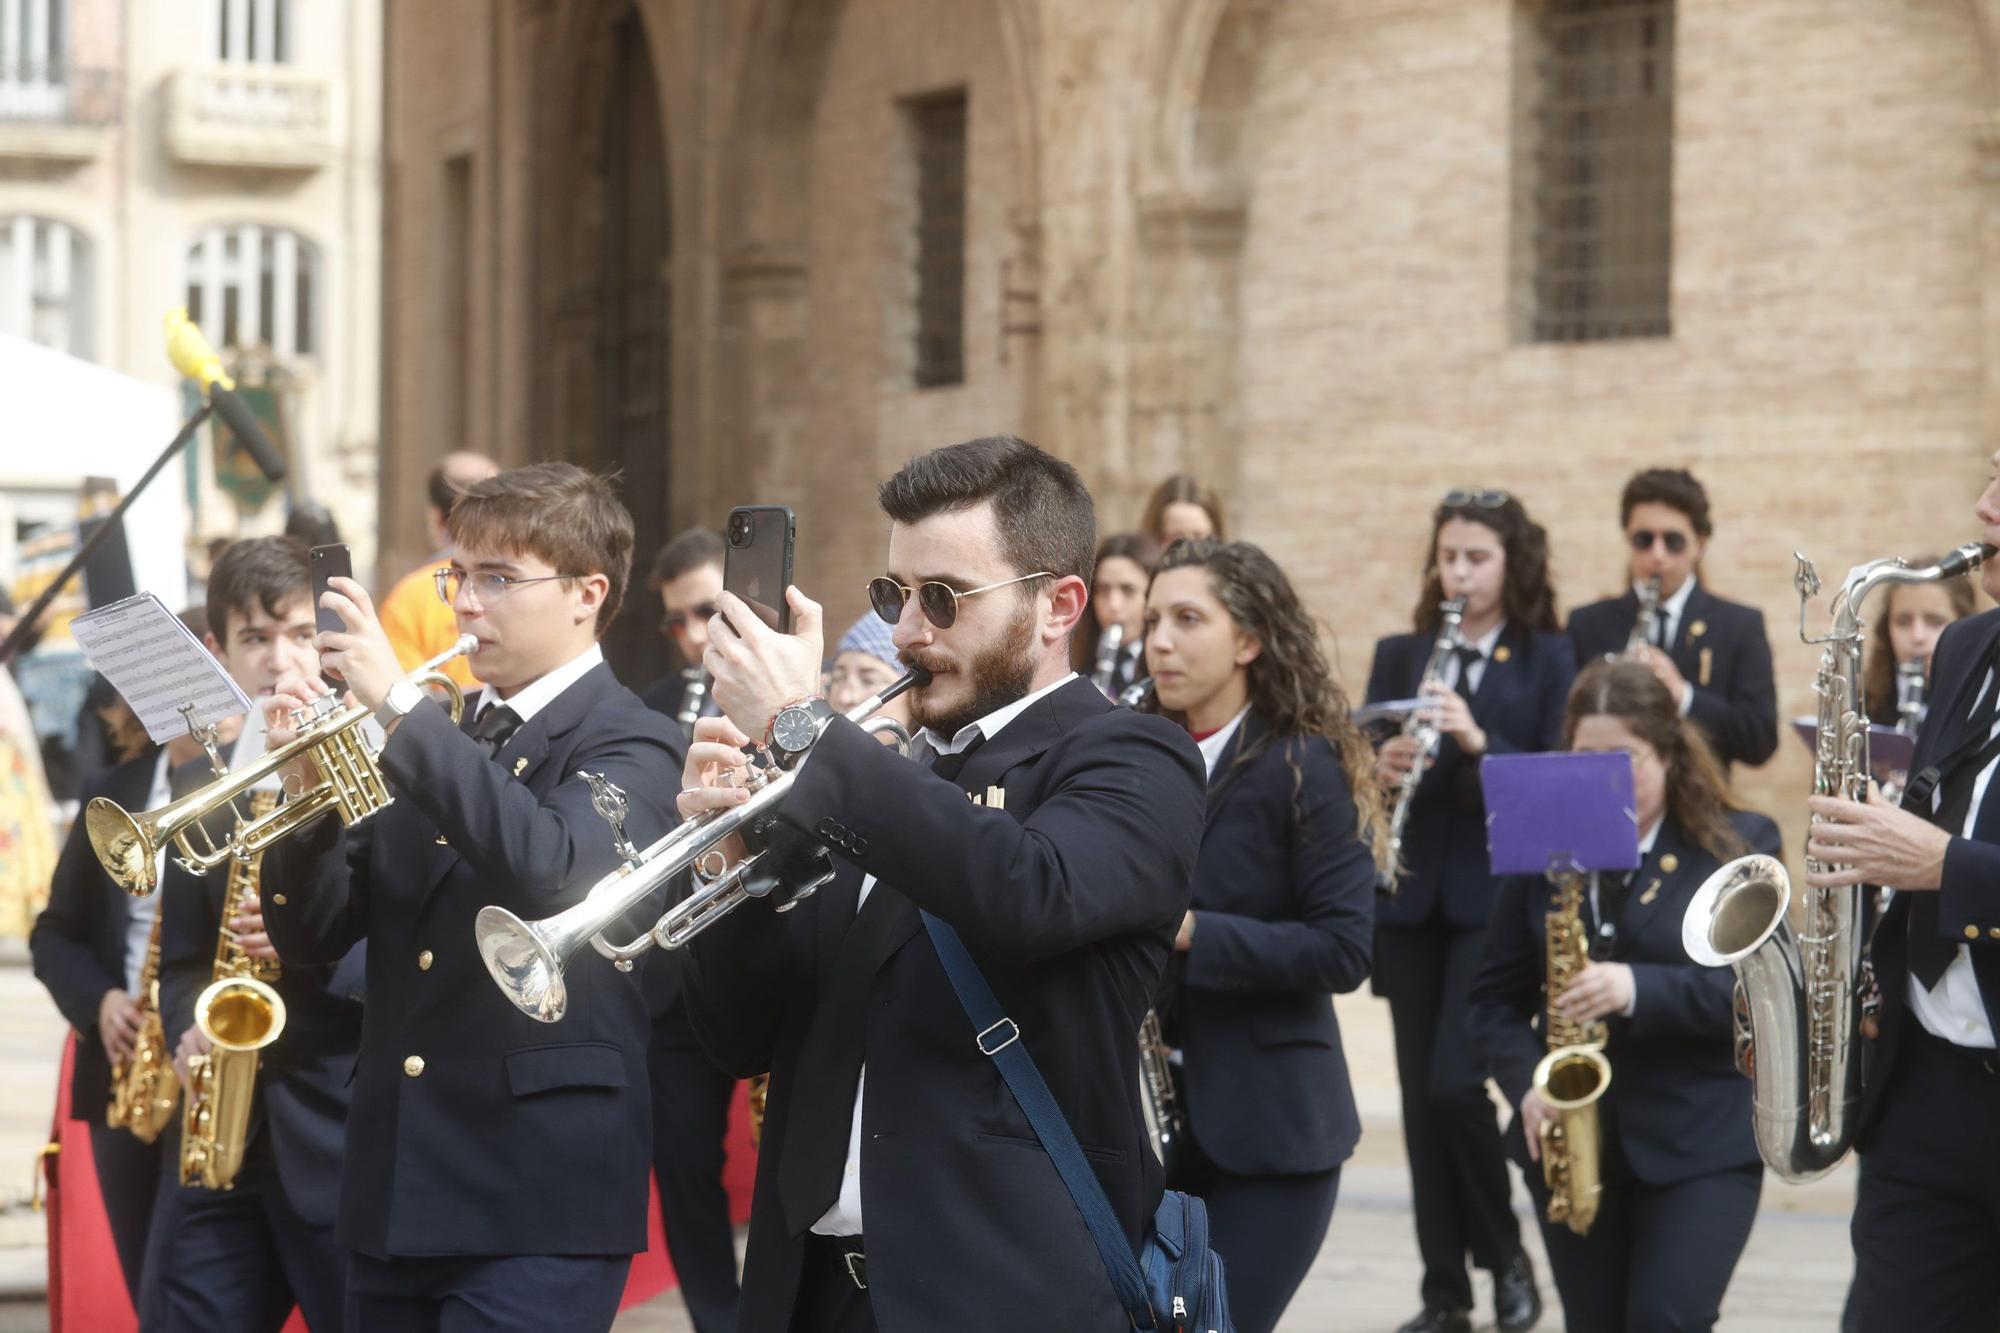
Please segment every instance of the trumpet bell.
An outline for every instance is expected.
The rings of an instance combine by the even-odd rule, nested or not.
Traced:
[[[475,926],[477,945],[489,974],[516,1007],[537,1020],[549,1023],[559,1021],[566,1011],[567,999],[562,963],[581,940],[558,952],[545,937],[543,926],[562,920],[560,914],[545,923],[529,924],[504,908],[488,905],[477,914]]]
[[[1697,889],[1683,918],[1683,945],[1691,960],[1702,966],[1725,967],[1753,953],[1784,925],[1791,893],[1789,876],[1782,862],[1768,855],[1752,854],[1733,860],[1716,871]]]
[[[145,824],[110,799],[101,796],[92,799],[85,811],[86,835],[106,871],[130,896],[144,897],[157,888],[157,854],[159,849]]]

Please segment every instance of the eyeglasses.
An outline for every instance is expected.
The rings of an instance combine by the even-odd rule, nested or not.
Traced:
[[[684,627],[691,621],[708,621],[719,613],[719,608],[715,602],[703,602],[683,610],[672,611],[664,614],[660,623],[661,632],[669,634],[673,631]]]
[[[986,592],[1053,575],[1043,571],[961,592],[942,582],[928,581],[913,589],[887,576],[879,576],[869,581],[868,590],[870,604],[880,618],[891,625],[898,624],[910,596],[914,594],[925,618],[937,629],[948,629],[955,623],[960,601]]]
[[[451,565],[433,571],[434,586],[440,599],[448,605],[454,603],[459,588],[469,581],[477,600],[483,605],[504,598],[510,590],[521,585],[586,577],[580,574],[570,574],[517,578],[490,571],[469,572]]]
[[[1688,546],[1688,534],[1678,531],[1655,532],[1639,528],[1628,535],[1632,550],[1643,553],[1651,549],[1657,538],[1668,553],[1675,555],[1683,554]]]
[[[1454,488],[1445,493],[1441,501],[1441,508],[1452,508],[1475,507],[1495,510],[1505,505],[1511,497],[1507,491],[1498,489],[1473,490]]]

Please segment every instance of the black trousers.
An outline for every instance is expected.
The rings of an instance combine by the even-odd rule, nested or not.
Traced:
[[[147,1145],[127,1131],[92,1123],[89,1128],[93,1161],[100,1192],[127,1291],[136,1309],[139,1304],[149,1232],[160,1179],[161,1140]]]
[[[347,1275],[347,1333],[546,1333],[602,1333],[612,1326],[631,1265],[631,1256],[515,1256],[444,1258],[382,1258],[350,1253]]]
[[[1231,1317],[1236,1333],[1271,1333],[1316,1259],[1326,1236],[1337,1195],[1341,1168],[1297,1175],[1239,1175],[1217,1168],[1194,1141],[1182,1144],[1185,1160],[1168,1186],[1202,1197],[1210,1217],[1211,1247],[1223,1259]]]
[[[1647,1185],[1619,1172],[1611,1153],[1606,1164],[1623,1178],[1605,1180],[1595,1223],[1586,1237],[1546,1220],[1548,1193],[1538,1169],[1528,1175],[1568,1333],[1683,1333],[1714,1328],[1722,1300],[1754,1224],[1763,1177],[1761,1163],[1665,1185]]]
[[[790,1323],[790,1333],[877,1333],[877,1325],[867,1291],[859,1284],[866,1281],[865,1265],[851,1265],[847,1260],[848,1254],[865,1254],[862,1237],[840,1238],[808,1234],[805,1239],[803,1263],[796,1301]]]
[[[736,1080],[715,1068],[687,1031],[685,1043],[673,1039],[687,1024],[676,1014],[656,1023],[648,1060],[652,1097],[654,1170],[660,1193],[663,1228],[684,1301],[696,1333],[727,1333],[735,1327],[739,1290],[733,1233],[723,1175],[729,1112]]]
[[[1483,1065],[1472,1048],[1466,1024],[1467,1000],[1485,939],[1485,928],[1457,929],[1436,920],[1419,925],[1377,925],[1374,949],[1374,989],[1389,1000],[1401,1088],[1403,1120],[1419,1246],[1425,1269],[1421,1290],[1425,1303],[1470,1310],[1473,1297],[1466,1255],[1480,1268],[1497,1272],[1521,1253],[1519,1226],[1510,1206],[1510,1186],[1495,1107],[1486,1094]]]
[[[233,1189],[220,1191],[178,1185],[178,1138],[163,1163],[148,1260],[147,1305],[141,1324],[146,1333],[201,1333],[221,1329],[277,1333],[296,1303],[313,1333],[332,1333],[344,1324],[346,1253],[335,1238],[333,1225],[315,1226],[299,1217],[285,1196],[270,1155],[268,1134],[254,1136]]]
[[[1906,1012],[1888,1087],[1862,1163],[1851,1230],[1857,1270],[1848,1311],[1855,1333],[1888,1333],[1921,1328],[1928,1333],[1991,1333],[2000,1327],[2000,1071],[2000,1060],[1989,1050],[1982,1059],[1931,1036]]]

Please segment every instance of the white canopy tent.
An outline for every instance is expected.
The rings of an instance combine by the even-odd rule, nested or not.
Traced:
[[[170,387],[137,379],[12,336],[0,335],[0,514],[8,540],[0,541],[0,581],[12,581],[14,519],[44,514],[57,521],[74,522],[81,481],[88,476],[109,476],[126,495],[181,425],[180,402]],[[187,601],[185,473],[178,460],[164,470],[126,516],[125,525],[138,589],[157,593],[168,608],[178,611]]]

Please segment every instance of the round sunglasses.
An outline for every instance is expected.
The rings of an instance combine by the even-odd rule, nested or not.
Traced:
[[[1497,489],[1476,490],[1453,488],[1445,493],[1441,501],[1441,508],[1475,507],[1495,510],[1505,505],[1510,497],[1508,491]]]
[[[940,630],[950,628],[956,621],[960,601],[986,592],[1053,575],[1043,571],[961,592],[940,581],[927,581],[913,589],[885,575],[869,580],[868,589],[869,602],[879,617],[892,626],[898,624],[910,597],[915,594],[920,610],[932,626]]]

